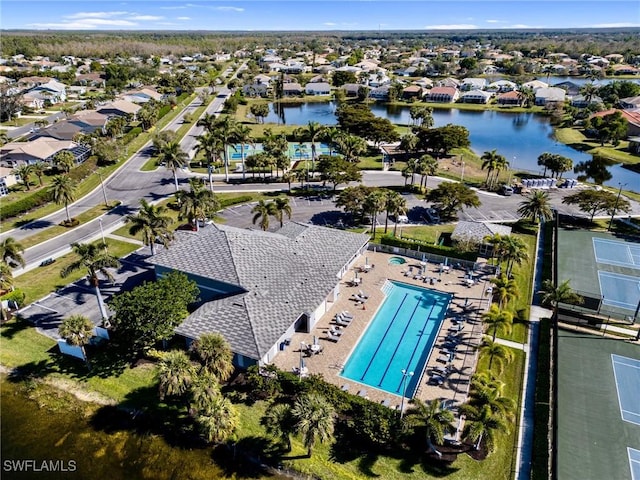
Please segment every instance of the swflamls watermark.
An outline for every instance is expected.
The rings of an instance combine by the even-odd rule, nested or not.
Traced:
[[[2,461],[2,470],[5,472],[75,472],[77,469],[77,465],[75,460],[48,459],[47,460],[25,459],[6,459]]]

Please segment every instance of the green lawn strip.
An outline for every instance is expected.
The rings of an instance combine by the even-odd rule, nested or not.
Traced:
[[[625,140],[615,147],[611,145],[600,145],[599,141],[585,136],[580,130],[573,128],[557,128],[554,133],[555,137],[561,142],[568,145],[577,150],[585,152],[590,154],[597,155],[619,162],[627,164],[633,164],[640,163],[640,158],[628,151],[629,142]]]
[[[40,119],[32,118],[19,117],[17,118],[13,118],[13,119],[2,122],[0,125],[6,127],[20,127],[34,122],[39,120]],[[44,116],[41,118],[43,119],[46,117]]]
[[[52,264],[34,269],[16,277],[14,280],[14,288],[22,290],[25,294],[25,304],[29,304],[66,285],[74,281],[84,277],[87,273],[81,270],[73,272],[66,278],[60,278],[60,270],[73,262],[78,258],[75,254],[69,253],[59,258]],[[107,238],[106,241],[109,249],[109,253],[118,257],[122,257],[138,249],[139,245]]]
[[[45,229],[38,233],[30,236],[20,241],[20,243],[25,249],[33,246],[72,230],[72,229],[58,225],[56,225]],[[109,208],[107,208],[102,204],[94,207],[74,217],[80,222],[77,228],[82,225],[98,217],[112,209],[115,206],[113,202]]]

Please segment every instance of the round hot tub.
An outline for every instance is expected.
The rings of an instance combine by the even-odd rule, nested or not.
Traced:
[[[389,259],[388,263],[392,265],[402,265],[406,263],[406,260],[402,257],[394,256]]]

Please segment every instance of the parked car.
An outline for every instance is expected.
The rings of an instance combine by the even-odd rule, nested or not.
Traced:
[[[425,216],[426,220],[430,223],[439,223],[440,221],[440,216],[437,210],[433,208],[427,208],[425,211]]]
[[[502,185],[499,190],[499,194],[506,196],[510,196],[513,195],[514,191],[514,190],[511,186],[507,185]]]

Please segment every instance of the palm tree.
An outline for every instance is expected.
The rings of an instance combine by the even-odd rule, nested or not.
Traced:
[[[503,396],[505,383],[486,373],[473,375],[471,382],[471,399],[470,404],[477,407],[488,406],[492,412],[506,419],[511,420],[515,419],[516,404],[513,399]]]
[[[554,318],[557,317],[558,307],[560,303],[579,304],[584,301],[583,297],[576,293],[570,286],[570,280],[567,280],[555,287],[553,282],[550,280],[545,280],[542,285],[542,292],[541,303],[546,306],[552,306],[554,311]]]
[[[434,447],[434,442],[441,445],[444,441],[444,437],[445,433],[450,433],[455,430],[452,425],[455,417],[451,411],[442,408],[441,403],[438,399],[434,399],[427,403],[417,398],[411,400],[412,407],[407,412],[406,418],[409,425],[423,428],[426,439],[428,452],[433,451],[439,456],[442,454]]]
[[[196,125],[204,127],[205,130],[210,133],[214,131],[216,120],[217,122],[217,116],[214,114],[205,114],[197,121]]]
[[[53,177],[50,189],[53,201],[57,204],[63,204],[65,208],[68,223],[71,223],[71,219],[68,208],[69,203],[74,202],[75,181],[68,176],[64,175],[58,175]]]
[[[283,219],[285,213],[289,219],[291,219],[292,209],[289,203],[289,198],[285,197],[277,197],[272,203],[272,211],[274,216],[280,223],[281,229],[283,225]]]
[[[202,363],[204,370],[212,374],[217,378],[219,382],[225,382],[230,377],[234,370],[232,362],[233,354],[229,345],[223,336],[218,333],[207,333],[202,335],[192,344],[191,349]]]
[[[509,168],[510,163],[509,162],[504,156],[498,154],[495,166],[495,175],[494,186],[496,182],[497,183],[500,172]]]
[[[359,156],[366,152],[368,147],[366,141],[361,137],[354,135],[343,135],[337,139],[337,143],[338,149],[347,161],[354,163],[359,162]]]
[[[506,274],[510,279],[513,267],[517,264],[520,265],[523,261],[528,260],[529,256],[527,250],[527,245],[519,238],[512,235],[507,235],[502,237],[501,248],[502,259],[507,262]]]
[[[180,206],[180,219],[186,218],[191,223],[195,223],[195,228],[198,232],[200,221],[205,222],[206,218],[210,217],[218,210],[220,205],[218,200],[214,193],[206,188],[202,180],[198,179],[189,179],[190,191],[181,190],[176,193]]]
[[[543,177],[546,177],[546,173],[548,168],[551,163],[553,156],[553,154],[547,152],[543,152],[537,159],[537,165],[539,166],[543,166],[544,170]]]
[[[531,196],[528,197],[528,200],[521,202],[517,211],[521,216],[523,218],[528,219],[537,223],[542,220],[547,221],[553,218],[553,212],[549,204],[549,198],[547,193],[540,190],[538,190],[533,192]]]
[[[475,449],[478,450],[482,441],[484,440],[489,450],[493,451],[496,434],[500,432],[508,433],[508,424],[500,415],[493,413],[489,406],[475,407],[467,404],[460,408],[464,413],[466,417],[465,430],[465,436],[475,443]]]
[[[396,227],[398,222],[397,219],[398,215],[404,214],[406,210],[407,206],[406,199],[402,195],[397,192],[388,189],[385,193],[385,205],[384,207],[386,211],[385,222],[385,228],[384,232],[386,235],[388,228],[388,221],[389,215],[393,215],[396,219],[395,223]],[[394,229],[394,237],[395,235],[395,227]]]
[[[436,174],[438,167],[438,161],[430,155],[422,155],[418,161],[417,166],[416,173],[419,173],[421,176],[420,187],[422,191],[423,187],[426,190],[428,178],[429,174],[432,176]]]
[[[490,281],[493,285],[493,298],[497,299],[499,308],[501,309],[511,301],[518,296],[518,291],[517,282],[513,279],[504,274],[502,274],[497,277],[491,279]]]
[[[308,393],[301,396],[296,399],[292,408],[291,413],[295,423],[295,428],[296,432],[302,435],[304,444],[307,449],[307,456],[311,457],[312,453],[312,449],[318,439],[322,442],[327,441],[331,438],[334,430],[334,421],[335,411],[332,405],[320,395],[312,393]]]
[[[252,222],[254,225],[260,219],[260,228],[265,232],[269,227],[269,218],[273,211],[272,203],[268,203],[263,200],[261,200],[252,208],[251,212],[254,216]]]
[[[68,173],[73,167],[75,163],[75,158],[73,154],[68,150],[62,150],[55,154],[53,159],[53,163],[59,171],[64,173]]]
[[[90,363],[85,348],[90,342],[93,335],[94,326],[90,319],[82,315],[74,314],[64,319],[59,327],[59,333],[62,338],[64,338],[69,345],[78,346],[81,348],[87,366],[90,370]]]
[[[513,352],[504,346],[494,342],[487,337],[479,348],[481,353],[489,356],[489,363],[488,368],[490,372],[495,358],[499,372],[502,372],[504,362],[509,363],[513,360]]]
[[[312,174],[315,174],[315,164],[317,156],[316,142],[324,135],[325,127],[318,122],[314,121],[309,121],[307,126],[302,128],[305,138],[309,139],[311,143]]]
[[[132,235],[142,234],[142,240],[144,244],[150,247],[151,255],[155,255],[155,244],[157,240],[160,240],[164,247],[168,248],[170,241],[174,239],[173,232],[168,228],[174,221],[167,213],[167,208],[159,205],[155,206],[149,203],[144,199],[140,200],[141,207],[137,214],[126,215],[125,222],[130,222],[129,233]]]
[[[195,376],[195,369],[187,354],[182,350],[172,350],[164,354],[158,363],[158,369],[157,373],[159,381],[159,392],[160,400],[164,400],[166,396],[181,396],[187,392]]]
[[[182,150],[180,143],[175,140],[164,145],[161,149],[159,159],[160,163],[164,163],[166,168],[172,171],[176,193],[179,189],[177,174],[178,169],[183,168],[189,159],[187,153]]]
[[[113,281],[114,277],[108,269],[120,267],[120,261],[114,256],[110,255],[103,245],[91,244],[72,243],[71,246],[74,252],[79,258],[62,269],[60,273],[61,277],[65,279],[70,273],[84,268],[87,272],[87,279],[90,285],[94,287],[102,319],[106,320],[108,317],[99,287],[99,275],[101,275],[110,281]]]
[[[241,155],[242,169],[242,177],[244,181],[246,177],[245,166],[245,144],[254,145],[253,141],[252,132],[251,128],[245,125],[237,125],[236,130],[236,139],[240,144]]]
[[[323,131],[322,135],[322,139],[329,145],[329,155],[333,157],[334,150],[337,146],[337,143],[340,137],[343,136],[343,132],[335,126],[326,126]]]
[[[236,121],[232,117],[226,116],[217,119],[213,126],[214,127],[211,133],[219,139],[223,146],[223,159],[225,171],[225,181],[229,182],[229,173],[228,169],[229,165],[228,150],[234,143],[238,142],[238,134]]]
[[[24,267],[26,263],[22,255],[24,249],[22,245],[12,237],[6,237],[0,244],[0,259],[10,266],[12,262],[19,264]]]
[[[30,185],[29,181],[31,176],[33,172],[33,166],[28,164],[23,164],[13,169],[13,173],[18,176],[19,176],[24,186],[26,187],[27,191],[30,190]]]
[[[213,190],[212,169],[218,154],[223,148],[223,146],[217,137],[208,132],[205,132],[196,138],[197,143],[196,148],[196,152],[203,153],[207,162],[208,182],[209,180],[210,190]]]
[[[43,177],[46,171],[48,170],[49,166],[45,163],[41,161],[39,161],[32,165],[31,165],[33,173],[38,179],[40,187],[44,186]]]
[[[233,436],[239,425],[239,416],[236,409],[230,401],[221,395],[217,395],[211,399],[210,403],[205,411],[197,416],[195,420],[199,431],[206,442],[216,444],[224,442]]]
[[[485,151],[481,157],[482,163],[481,170],[487,170],[487,176],[485,181],[489,189],[491,189],[493,185],[493,179],[491,178],[492,174],[496,169],[500,161],[501,154],[500,156],[495,149],[491,151]]]
[[[364,212],[369,214],[371,219],[372,230],[372,234],[375,238],[376,231],[377,214],[385,208],[386,198],[384,191],[377,189],[375,189],[368,194],[364,199],[363,206]]]
[[[506,333],[510,333],[512,328],[513,314],[508,311],[499,309],[499,308],[496,304],[492,304],[489,310],[482,315],[482,319],[485,324],[488,325],[488,330],[492,330],[492,341],[495,341],[498,330]]]
[[[13,288],[14,283],[13,278],[12,271],[8,264],[1,260],[0,265],[0,290],[10,291],[14,289]]]
[[[214,374],[205,370],[201,370],[193,376],[189,387],[190,403],[189,413],[191,416],[195,416],[200,412],[206,411],[210,408],[212,400],[221,394],[218,379]]]
[[[268,435],[278,438],[286,447],[287,451],[291,451],[291,441],[290,437],[293,432],[294,434],[295,425],[293,416],[291,412],[291,406],[284,403],[277,403],[271,405],[267,410],[261,420],[261,424],[265,429]]]

